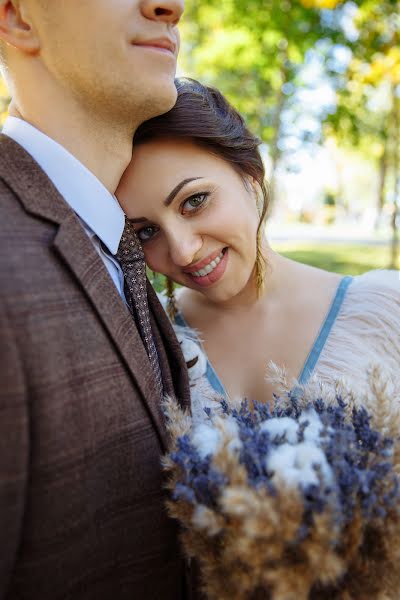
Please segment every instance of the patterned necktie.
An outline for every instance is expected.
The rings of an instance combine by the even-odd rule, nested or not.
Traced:
[[[149,308],[148,308],[146,284],[146,269],[144,255],[140,242],[136,233],[126,216],[124,229],[116,256],[121,266],[124,276],[127,290],[126,297],[132,314],[133,314],[149,358],[150,364],[156,380],[157,387],[162,397],[163,387],[162,378],[158,355],[154,340],[150,322]]]

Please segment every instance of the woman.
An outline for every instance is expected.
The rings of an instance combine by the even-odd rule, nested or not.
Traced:
[[[231,397],[239,396],[260,401],[269,400],[274,390],[271,382],[266,379],[267,366],[271,361],[286,370],[289,377],[305,384],[312,374],[327,382],[342,377],[356,379],[358,384],[366,381],[368,364],[384,361],[389,369],[397,369],[400,353],[400,311],[399,276],[397,272],[377,271],[354,277],[344,277],[292,261],[273,251],[263,235],[263,227],[268,205],[264,168],[258,149],[259,141],[247,128],[241,117],[218,91],[186,79],[177,81],[178,97],[176,106],[168,113],[144,123],[135,135],[133,158],[117,190],[117,196],[128,217],[132,220],[143,246],[148,266],[182,286],[177,297],[176,323],[199,332],[207,358],[203,377],[196,382],[198,390],[212,389]]]

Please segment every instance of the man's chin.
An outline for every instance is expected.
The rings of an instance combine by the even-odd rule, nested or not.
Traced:
[[[177,98],[177,91],[173,81],[168,80],[163,86],[159,86],[156,91],[154,90],[144,109],[144,115],[143,122],[170,111],[175,105]]]

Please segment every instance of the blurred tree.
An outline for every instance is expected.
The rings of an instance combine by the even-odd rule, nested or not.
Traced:
[[[328,34],[332,40],[342,38],[343,34],[337,25],[321,18],[321,9],[334,9],[340,2],[336,0],[264,0],[260,8],[260,0],[192,0],[188,5],[183,36],[184,44],[184,69],[198,77],[204,82],[218,87],[233,103],[246,118],[251,128],[268,144],[272,165],[271,189],[273,194],[276,169],[284,147],[282,140],[289,117],[295,118],[296,111],[289,112],[296,104],[296,94],[300,69],[307,53],[323,37]]]
[[[357,31],[354,41],[348,43],[353,57],[346,72],[337,79],[338,101],[336,113],[330,117],[327,131],[333,130],[343,143],[349,143],[374,156],[378,164],[380,180],[377,196],[377,226],[380,222],[385,202],[391,201],[392,248],[391,263],[392,268],[397,266],[399,250],[398,229],[399,224],[400,172],[399,146],[400,140],[400,105],[399,101],[400,87],[400,17],[398,0],[360,0],[355,19]]]

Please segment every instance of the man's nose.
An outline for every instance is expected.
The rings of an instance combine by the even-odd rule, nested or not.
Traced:
[[[197,234],[193,234],[192,232],[180,233],[176,231],[173,235],[168,236],[169,254],[174,264],[180,267],[185,267],[191,264],[196,259],[197,261],[197,256],[203,244],[203,241],[201,236]]]
[[[152,20],[163,21],[169,24],[177,25],[184,11],[184,0],[143,0],[141,7],[142,14],[147,18]]]

